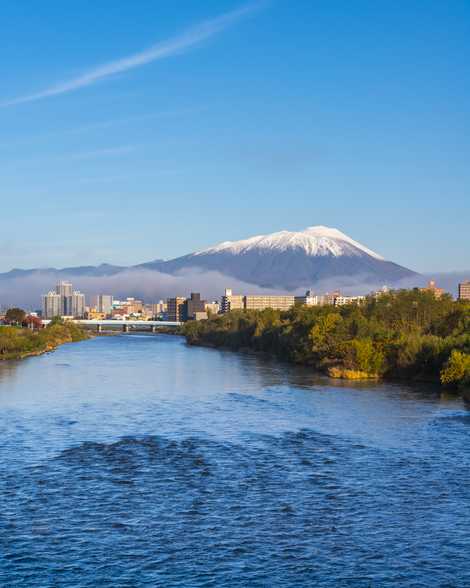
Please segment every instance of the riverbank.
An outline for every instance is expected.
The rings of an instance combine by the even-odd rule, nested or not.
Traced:
[[[11,326],[0,326],[0,360],[22,359],[27,357],[36,356],[52,351],[60,345],[67,343],[76,342],[88,339],[92,336],[87,332],[76,324],[64,322],[66,323],[52,323],[44,329],[34,331],[28,328]]]
[[[376,298],[371,297],[362,305],[312,307],[300,306],[284,312],[269,309],[262,311],[235,311],[200,322],[187,322],[183,332],[189,344],[231,349],[238,352],[244,349],[265,353],[291,363],[308,366],[331,377],[352,380],[379,379],[435,382],[450,388],[464,388],[470,385],[470,305],[453,301],[448,295],[438,299],[430,293],[417,290],[392,292]]]

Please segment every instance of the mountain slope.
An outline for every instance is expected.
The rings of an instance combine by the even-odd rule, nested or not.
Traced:
[[[323,280],[347,278],[356,278],[364,282],[393,284],[404,278],[414,276],[415,272],[389,261],[384,260],[381,256],[336,229],[322,226],[314,226],[299,232],[282,231],[268,235],[262,235],[239,241],[232,242],[228,241],[207,249],[166,262],[151,262],[140,266],[172,274],[191,269],[215,271],[240,280],[261,286],[291,289],[311,286]]]

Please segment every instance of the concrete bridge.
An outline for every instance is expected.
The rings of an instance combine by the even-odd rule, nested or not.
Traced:
[[[72,322],[80,325],[86,328],[91,328],[101,333],[104,330],[114,330],[118,329],[124,332],[135,331],[144,331],[157,332],[159,328],[176,328],[182,325],[182,322],[162,321],[155,321],[151,320],[147,321],[139,320],[117,320],[107,319],[103,320],[85,319],[74,319]],[[50,320],[43,320],[42,322],[44,326],[50,323]]]

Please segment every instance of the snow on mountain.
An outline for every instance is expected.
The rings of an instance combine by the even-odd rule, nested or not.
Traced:
[[[291,249],[303,250],[308,256],[324,256],[331,255],[337,257],[342,256],[359,255],[363,253],[380,260],[384,260],[381,256],[355,241],[337,229],[319,225],[310,227],[300,232],[282,231],[267,235],[261,235],[238,241],[226,241],[215,246],[195,253],[194,256],[224,252],[238,255],[246,253],[253,249],[285,251]]]
[[[263,287],[293,290],[302,287],[310,287],[325,281],[334,282],[339,287],[352,282],[373,283],[392,285],[397,283],[402,279],[416,275],[415,272],[389,261],[384,260],[381,256],[336,229],[323,226],[313,226],[299,232],[282,231],[267,235],[261,235],[238,241],[226,241],[214,246],[182,257],[156,264],[144,264],[144,267],[172,274],[179,274],[186,270],[209,271],[218,273]]]

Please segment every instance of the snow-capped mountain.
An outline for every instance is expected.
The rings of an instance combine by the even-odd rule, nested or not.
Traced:
[[[228,241],[194,254],[196,256],[223,252],[227,252],[238,255],[257,249],[283,252],[287,250],[303,250],[308,256],[315,256],[332,255],[336,257],[343,255],[361,255],[365,253],[377,259],[384,260],[381,256],[355,241],[337,229],[321,226],[313,226],[299,232],[282,231],[266,235],[262,235],[235,242]]]
[[[170,261],[145,264],[142,266],[173,274],[188,269],[195,269],[215,271],[240,280],[261,286],[288,289],[313,286],[320,281],[334,279],[340,286],[342,282],[349,283],[356,278],[362,282],[393,284],[404,278],[412,276],[415,272],[384,259],[379,255],[336,229],[323,226],[313,226],[298,232],[282,231],[267,235],[261,235],[238,241],[226,241],[215,246]]]
[[[238,286],[236,281],[243,283],[240,287],[248,292],[250,284],[276,290],[292,290],[312,287],[322,291],[335,288],[354,288],[360,292],[367,291],[365,286],[419,284],[420,276],[408,269],[384,259],[379,255],[336,229],[322,226],[314,226],[298,232],[282,231],[267,235],[262,235],[239,241],[227,241],[213,247],[178,258],[166,261],[160,260],[129,267],[107,265],[41,269],[15,270],[0,274],[0,303],[29,304],[38,305],[41,295],[53,286],[58,279],[71,280],[79,288],[90,294],[101,292],[111,292],[117,296],[131,295],[147,298],[154,296],[164,297],[196,289],[214,297],[220,294],[224,286]]]

